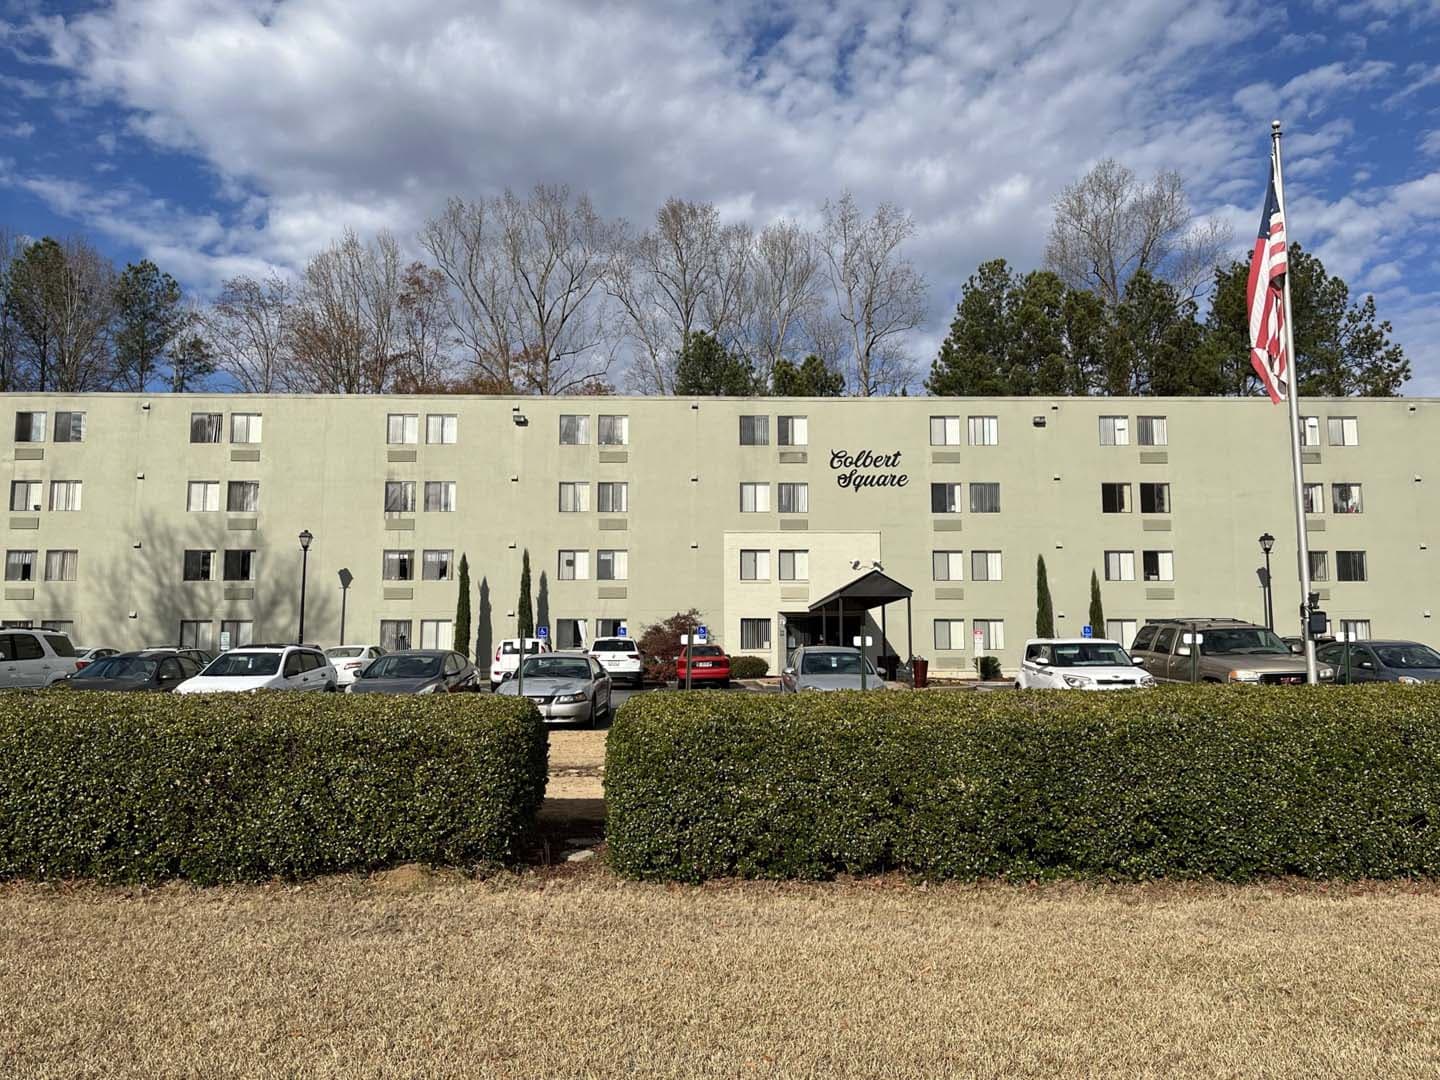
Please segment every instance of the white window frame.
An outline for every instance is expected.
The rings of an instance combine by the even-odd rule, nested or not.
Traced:
[[[230,440],[232,444],[256,445],[262,443],[263,427],[263,414],[237,412],[230,415]]]
[[[220,481],[195,481],[187,482],[187,511],[201,513],[220,512]],[[199,501],[201,505],[196,507],[196,488],[200,489],[201,497]]]
[[[222,442],[224,431],[224,412],[204,411],[195,411],[190,414],[190,444],[195,445],[213,445]],[[213,427],[215,438],[195,439],[195,422],[198,417],[206,417],[207,429]]]
[[[740,513],[770,513],[771,498],[771,485],[767,482],[743,482],[739,484],[740,496]],[[746,508],[747,494],[750,495],[750,508]]]
[[[998,445],[998,416],[990,415],[977,415],[967,417],[967,436],[968,444],[972,446],[993,446]]]
[[[439,414],[431,413],[426,415],[426,443],[432,445],[452,445],[457,442],[458,432],[458,414]]]
[[[254,621],[247,619],[228,619],[220,621],[220,633],[230,633],[230,648],[240,648],[251,645],[254,639]]]
[[[413,646],[413,620],[409,619],[380,619],[379,638],[379,645],[388,651],[407,649]]]
[[[392,413],[387,415],[387,445],[418,445],[418,426],[419,414],[405,413]]]
[[[960,416],[933,415],[929,418],[930,428],[930,446],[960,446]]]

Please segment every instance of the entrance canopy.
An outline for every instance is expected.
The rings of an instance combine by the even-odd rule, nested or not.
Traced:
[[[904,600],[906,607],[906,654],[913,656],[910,604],[912,590],[877,569],[873,569],[809,605],[808,611],[812,617],[818,615],[820,619],[820,642],[828,644],[848,645],[846,617],[847,609],[852,617],[866,613],[878,607],[880,611],[881,637],[881,650],[887,649],[886,606]]]

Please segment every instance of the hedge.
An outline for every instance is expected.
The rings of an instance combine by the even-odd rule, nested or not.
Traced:
[[[1171,687],[1141,692],[917,692],[635,697],[622,708],[609,735],[605,779],[610,860],[619,873],[636,879],[694,881],[721,876],[809,879],[897,870],[934,878],[1213,878],[1238,881],[1276,875],[1334,878],[1440,875],[1440,687],[1393,686],[1254,688]]]
[[[0,877],[71,878],[140,882],[180,877],[206,884],[377,868],[412,861],[439,866],[512,862],[543,796],[547,770],[547,735],[532,705],[515,699],[472,696],[394,697],[275,693],[201,696],[51,692],[0,694]]]
[[[734,679],[753,679],[762,678],[769,674],[769,663],[764,657],[752,656],[736,656],[731,659],[731,674]]]

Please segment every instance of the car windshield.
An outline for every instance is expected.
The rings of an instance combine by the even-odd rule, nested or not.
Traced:
[[[1053,664],[1058,667],[1108,666],[1128,666],[1134,663],[1124,649],[1114,643],[1079,643],[1077,644],[1058,644],[1053,647],[1054,657]]]
[[[281,657],[279,653],[259,653],[231,652],[223,655],[209,664],[201,674],[206,677],[250,677],[273,676],[279,671]]]
[[[627,653],[635,651],[636,647],[630,639],[599,639],[592,644],[590,652],[623,652]]]
[[[81,670],[80,678],[95,678],[143,681],[152,678],[157,668],[156,661],[133,657],[116,656],[103,659]]]
[[[709,645],[697,645],[689,650],[696,657],[710,657],[723,656],[724,652],[719,646]]]
[[[860,674],[862,659],[858,653],[833,652],[806,653],[802,660],[801,673],[808,675],[823,675]],[[874,669],[867,658],[864,662],[864,669],[867,674],[874,674]]]
[[[519,651],[519,647],[518,640],[507,640],[502,643],[502,654],[507,655],[518,655]],[[525,650],[527,654],[538,654],[540,651],[540,641],[531,639],[527,641],[526,649]]]
[[[364,647],[333,647],[326,650],[326,656],[332,658],[349,658],[360,657],[364,651]]]
[[[441,658],[437,656],[428,656],[391,654],[372,662],[359,677],[366,679],[432,679],[440,673]]]
[[[587,679],[591,676],[589,666],[584,659],[564,657],[542,656],[528,659],[523,664],[523,675],[527,678]]]
[[[1209,628],[1200,632],[1202,637],[1200,648],[1203,655],[1290,655],[1290,649],[1276,634],[1263,628],[1253,627],[1236,628]]]
[[[1419,644],[1389,645],[1373,646],[1374,651],[1382,664],[1387,668],[1404,669],[1431,669],[1440,668],[1440,654],[1430,647]]]

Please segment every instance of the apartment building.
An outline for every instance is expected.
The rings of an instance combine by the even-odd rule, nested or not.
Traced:
[[[774,670],[795,644],[872,637],[871,654],[925,655],[935,672],[972,671],[977,649],[1012,669],[1034,625],[1037,555],[1045,558],[1060,632],[1079,635],[1087,617],[1091,571],[1100,578],[1107,624],[1095,631],[1127,641],[1147,618],[1185,614],[1264,619],[1259,536],[1272,533],[1277,631],[1295,633],[1299,600],[1285,411],[1263,400],[1182,398],[821,399],[745,398],[5,394],[10,511],[5,523],[4,623],[64,627],[82,644],[127,647],[177,642],[211,648],[296,636],[303,556],[306,565],[306,639],[330,645],[345,641],[432,647],[452,645],[459,558],[469,559],[474,648],[513,635],[522,553],[530,553],[536,614],[563,647],[695,609],[730,652],[766,656]],[[1434,628],[1440,512],[1426,468],[1440,461],[1440,401],[1430,399],[1303,401],[1307,519],[1315,584],[1334,627],[1361,636],[1440,640]]]

